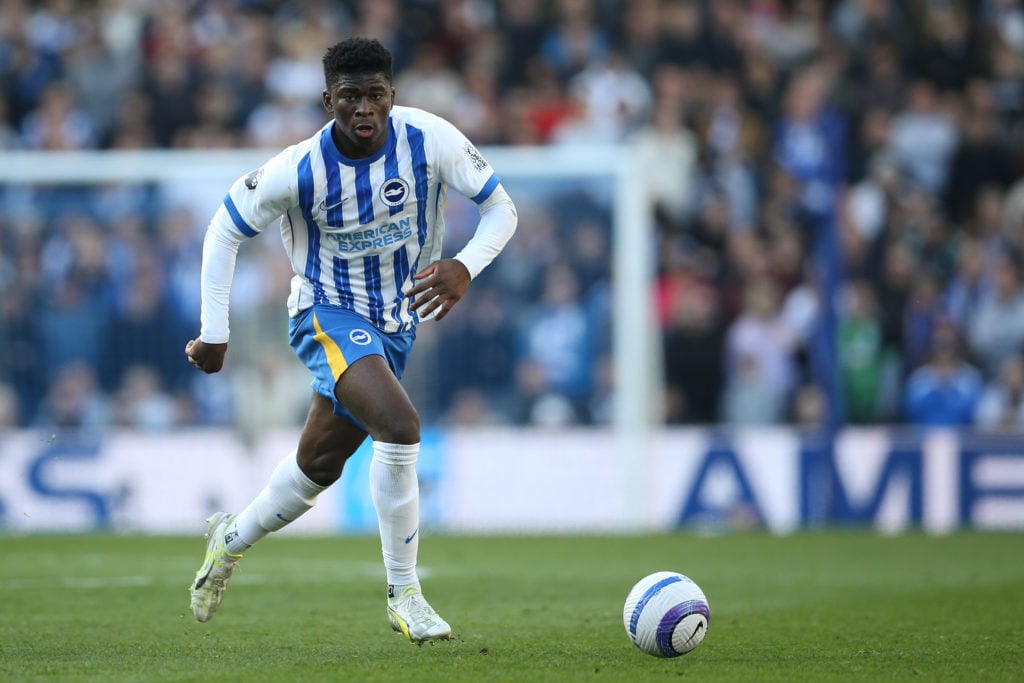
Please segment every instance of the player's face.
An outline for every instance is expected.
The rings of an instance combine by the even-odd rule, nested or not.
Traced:
[[[323,101],[325,108],[334,115],[333,138],[340,151],[348,158],[362,158],[378,152],[386,142],[388,127],[387,122],[396,93],[384,73],[345,74],[334,81],[330,89],[323,92]]]

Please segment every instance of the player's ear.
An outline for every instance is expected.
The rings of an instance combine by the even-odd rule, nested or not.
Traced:
[[[326,111],[332,113],[334,111],[332,102],[331,101],[331,97],[329,91],[325,90],[322,93],[322,99],[323,105]]]

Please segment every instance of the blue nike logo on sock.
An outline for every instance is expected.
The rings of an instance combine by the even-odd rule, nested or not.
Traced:
[[[412,534],[405,539],[405,543],[408,544],[412,541],[418,532],[418,527]]]
[[[289,524],[293,520],[289,520],[285,518],[280,514],[282,513],[276,513],[277,518]]]

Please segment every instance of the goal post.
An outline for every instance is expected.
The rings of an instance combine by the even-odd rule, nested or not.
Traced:
[[[623,530],[640,530],[646,520],[644,486],[647,476],[644,464],[651,445],[653,428],[660,423],[661,357],[653,299],[655,237],[649,212],[644,179],[646,172],[625,146],[590,145],[567,147],[488,147],[481,151],[505,183],[528,182],[596,181],[611,189],[607,202],[610,207],[611,338],[614,379],[611,425],[621,471],[617,473],[621,487],[621,515]],[[202,186],[204,192],[226,191],[231,181],[267,161],[277,150],[248,149],[244,150],[138,150],[45,152],[5,151],[0,169],[0,190],[13,186],[106,185],[147,183],[187,186],[190,182]],[[531,225],[520,223],[519,231],[530,231]],[[513,197],[517,202],[529,201],[529,197]]]

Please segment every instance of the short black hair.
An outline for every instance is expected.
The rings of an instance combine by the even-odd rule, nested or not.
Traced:
[[[377,40],[363,37],[351,37],[336,44],[328,49],[323,58],[323,64],[325,80],[328,87],[342,74],[383,73],[390,84],[393,79],[393,54]]]

